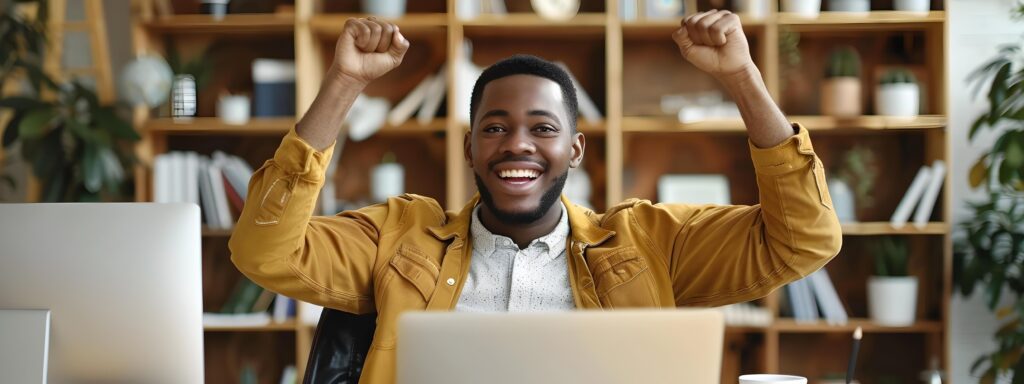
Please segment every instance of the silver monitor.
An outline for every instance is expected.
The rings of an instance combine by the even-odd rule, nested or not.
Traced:
[[[203,350],[200,222],[199,207],[190,204],[97,203],[93,204],[0,204],[0,309],[47,309],[51,310],[48,379],[54,383],[203,383]]]

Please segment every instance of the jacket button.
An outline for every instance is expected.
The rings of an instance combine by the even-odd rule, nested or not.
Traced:
[[[456,282],[454,278],[448,278],[446,282],[449,286],[453,286],[455,283]]]

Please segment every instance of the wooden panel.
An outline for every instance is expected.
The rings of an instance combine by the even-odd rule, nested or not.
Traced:
[[[296,363],[296,357],[294,352],[295,334],[290,332],[206,332],[204,339],[205,349],[204,358],[206,383],[240,383],[242,368],[248,364],[257,372],[257,384],[278,384],[285,366]]]
[[[905,383],[919,382],[917,375],[926,365],[927,361],[921,352],[925,346],[925,334],[893,334],[877,335],[867,334],[862,340],[855,377],[860,383],[877,383],[887,379]],[[827,374],[845,374],[852,345],[852,332],[847,333],[813,334],[783,334],[780,340],[780,372],[808,377],[808,382],[817,382]]]

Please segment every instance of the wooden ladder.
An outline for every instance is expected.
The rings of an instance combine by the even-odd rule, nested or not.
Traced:
[[[50,51],[46,56],[44,67],[48,74],[59,82],[66,80],[68,76],[87,76],[95,79],[95,90],[101,103],[106,104],[114,101],[115,94],[111,68],[103,4],[101,0],[69,0],[82,2],[84,11],[84,20],[66,21],[68,0],[49,0],[49,17],[48,26],[50,38]],[[88,33],[92,62],[90,66],[77,68],[63,68],[62,64],[64,41],[66,32]]]

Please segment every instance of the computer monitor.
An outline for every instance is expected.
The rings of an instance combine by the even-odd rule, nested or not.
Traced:
[[[47,309],[51,310],[48,380],[55,383],[200,383],[204,381],[203,356],[200,218],[199,208],[193,204],[91,203],[87,204],[0,204],[0,309]]]
[[[717,310],[683,310],[582,311],[525,313],[454,313],[438,312],[406,313],[400,317],[397,344],[397,380],[398,384],[417,383],[444,383],[448,384],[483,383],[499,384],[548,382],[565,384],[664,383],[719,384],[724,333],[723,315]]]

